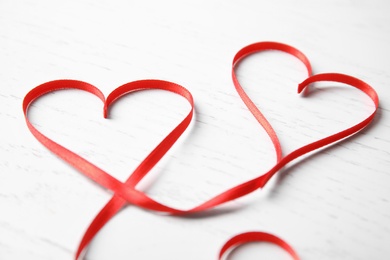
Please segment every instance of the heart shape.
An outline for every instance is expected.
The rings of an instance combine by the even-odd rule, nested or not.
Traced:
[[[103,115],[107,119],[109,107],[118,99],[128,93],[148,89],[158,89],[172,92],[182,96],[190,103],[191,109],[189,113],[146,158],[133,173],[128,181],[129,186],[135,186],[145,175],[165,154],[172,146],[185,130],[188,126],[192,119],[194,106],[193,99],[191,93],[183,87],[174,83],[158,80],[143,80],[131,82],[123,85],[112,91],[106,99],[100,90],[94,86],[84,82],[73,80],[57,80],[45,83],[35,88],[27,94],[23,102],[23,108],[27,125],[30,130],[37,140],[62,159],[91,179],[104,187],[113,191],[118,191],[126,193],[129,198],[133,195],[135,205],[142,204],[143,200],[149,202],[143,193],[131,188],[126,187],[118,180],[80,156],[61,145],[48,138],[35,128],[30,122],[27,115],[29,105],[35,100],[44,95],[50,92],[62,89],[77,89],[85,91],[95,95],[104,103]],[[156,206],[150,206],[152,210]],[[150,208],[146,203],[145,207]]]
[[[368,84],[358,79],[345,74],[335,73],[324,73],[311,76],[312,72],[311,65],[307,57],[297,49],[291,46],[285,44],[274,42],[260,42],[243,47],[235,56],[233,60],[232,71],[232,78],[236,89],[241,98],[258,122],[263,126],[270,138],[273,144],[277,158],[277,162],[273,168],[263,175],[246,183],[248,190],[252,186],[259,188],[264,187],[271,177],[284,166],[295,159],[305,154],[348,137],[358,132],[370,124],[374,118],[379,104],[378,96],[375,90]],[[368,117],[357,124],[344,130],[301,147],[283,157],[282,150],[279,140],[274,130],[269,122],[247,95],[237,79],[234,68],[239,62],[250,54],[267,50],[276,50],[285,52],[294,56],[303,62],[307,69],[309,77],[298,85],[298,93],[300,93],[309,85],[318,81],[330,81],[342,83],[353,86],[357,88],[369,96],[375,105],[375,110]],[[219,252],[219,260],[231,249],[251,242],[267,242],[277,245],[286,251],[295,260],[299,260],[299,256],[290,245],[278,237],[268,233],[260,232],[247,232],[235,236],[226,242]],[[238,190],[238,198],[248,193],[244,190]]]
[[[127,203],[133,204],[146,209],[180,215],[203,211],[243,196],[265,186],[272,176],[288,163],[305,154],[343,139],[361,130],[373,120],[376,110],[369,116],[359,123],[342,131],[311,143],[295,150],[283,157],[279,140],[271,125],[257,108],[244,91],[237,79],[234,69],[240,60],[253,53],[271,49],[285,52],[295,56],[305,64],[309,77],[298,86],[298,93],[302,92],[309,84],[319,81],[334,81],[354,86],[368,95],[372,100],[377,108],[379,103],[377,94],[373,88],[361,80],[347,75],[335,73],[327,73],[311,76],[311,69],[310,62],[302,52],[290,46],[281,43],[271,42],[260,42],[245,47],[238,52],[233,60],[232,72],[233,82],[239,95],[257,120],[263,127],[270,137],[275,149],[277,160],[276,164],[266,173],[258,177],[238,185],[224,192],[189,210],[181,210],[159,203],[134,187],[142,179],[167,152],[187,128],[192,119],[194,103],[190,92],[183,87],[174,83],[158,80],[143,80],[131,82],[123,85],[114,90],[106,99],[100,90],[94,86],[84,82],[72,80],[58,80],[45,83],[31,90],[26,96],[23,102],[23,110],[28,128],[36,138],[40,142],[50,150],[92,180],[104,187],[113,191],[114,195],[93,221],[84,235],[76,254],[76,260],[102,226]],[[191,110],[188,114],[141,163],[125,182],[121,182],[85,159],[50,139],[37,130],[30,122],[28,118],[28,108],[33,101],[50,92],[65,88],[78,89],[96,95],[104,104],[104,117],[108,117],[108,110],[113,103],[126,94],[147,89],[158,89],[173,92],[187,99],[191,106]],[[279,245],[289,253],[295,259],[299,258],[287,243],[272,235],[260,232],[251,232],[239,235],[228,241],[220,252],[220,260],[230,247],[253,241],[266,241]]]

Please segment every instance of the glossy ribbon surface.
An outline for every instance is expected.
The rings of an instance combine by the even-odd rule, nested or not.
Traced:
[[[260,42],[244,47],[234,56],[232,67],[232,76],[234,85],[239,95],[255,118],[267,132],[274,146],[276,157],[276,163],[271,169],[255,178],[233,187],[189,210],[182,210],[161,203],[151,198],[145,193],[136,189],[137,185],[169,150],[187,128],[193,117],[194,103],[191,93],[183,87],[174,83],[158,80],[143,80],[131,82],[118,87],[105,98],[101,91],[93,85],[81,81],[71,80],[58,80],[45,83],[31,90],[25,97],[23,103],[23,109],[27,125],[29,129],[36,139],[63,160],[70,164],[80,172],[103,187],[112,191],[114,195],[93,220],[85,233],[76,252],[75,259],[79,259],[85,249],[97,233],[124,205],[129,204],[135,205],[151,211],[163,212],[174,215],[190,214],[211,209],[224,203],[241,197],[265,186],[272,176],[288,163],[305,154],[343,139],[359,131],[371,123],[374,117],[379,104],[378,96],[373,88],[366,83],[356,78],[344,74],[334,73],[325,73],[312,76],[312,69],[309,61],[303,53],[293,47],[278,42]],[[191,107],[187,115],[156,147],[141,163],[124,183],[120,181],[82,157],[47,137],[34,127],[28,119],[28,109],[30,104],[43,95],[61,89],[76,89],[88,92],[98,97],[104,104],[103,114],[106,119],[109,114],[109,108],[121,97],[132,92],[156,89],[172,92],[181,96],[187,100]],[[354,87],[360,90],[370,97],[376,107],[373,113],[357,124],[344,130],[299,148],[283,157],[282,149],[276,133],[265,117],[247,95],[239,83],[235,73],[235,66],[246,57],[254,53],[268,50],[275,50],[285,52],[294,56],[304,63],[307,69],[308,77],[297,87],[300,94],[308,85],[320,81],[330,81],[343,83]],[[233,248],[249,242],[269,242],[279,246],[291,255],[294,260],[300,259],[297,254],[286,242],[272,234],[261,232],[248,232],[236,236],[227,241],[220,251],[219,259],[223,258]]]

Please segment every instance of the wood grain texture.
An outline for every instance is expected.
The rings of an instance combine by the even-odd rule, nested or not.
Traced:
[[[0,148],[0,259],[72,259],[78,243],[91,220],[111,195],[59,160],[36,141],[25,126],[21,106],[24,95],[35,86],[50,80],[68,78],[90,82],[107,94],[122,83],[151,77],[180,83],[193,93],[196,104],[196,116],[190,130],[141,185],[155,199],[176,207],[189,208],[234,185],[259,175],[273,165],[275,158],[271,143],[236,94],[230,76],[231,62],[235,53],[245,45],[260,41],[279,41],[295,46],[306,54],[311,61],[315,72],[340,72],[358,77],[372,85],[380,96],[380,109],[373,125],[351,138],[293,163],[281,171],[268,187],[218,210],[195,217],[181,218],[164,216],[127,206],[95,238],[87,255],[90,260],[115,259],[216,259],[219,249],[228,238],[240,232],[259,230],[274,233],[289,241],[303,259],[383,260],[389,258],[390,224],[390,112],[390,54],[388,48],[390,44],[389,1],[289,1],[285,0],[275,1],[118,1],[98,0],[64,1],[2,0],[0,4],[0,115],[1,123]],[[177,96],[159,91],[128,95],[112,108],[110,119],[102,119],[102,103],[90,95],[76,91],[60,91],[52,94],[33,104],[30,114],[35,125],[49,136],[76,151],[123,181],[153,147],[178,123],[188,109],[188,105]],[[267,117],[279,135],[285,153],[305,144],[356,123],[370,113],[373,108],[368,98],[355,89],[330,83],[316,85],[307,98],[296,94],[297,84],[305,78],[305,68],[294,58],[278,52],[255,54],[241,63],[237,71],[244,88]],[[235,251],[230,259],[288,259],[287,255],[270,245],[255,244]]]

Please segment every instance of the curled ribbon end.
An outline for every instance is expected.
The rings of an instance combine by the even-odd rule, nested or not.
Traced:
[[[107,104],[104,105],[103,114],[104,118],[107,119],[108,117],[108,108]]]
[[[304,84],[303,83],[303,82],[299,84],[298,87],[297,92],[298,94],[302,93],[302,92],[306,87],[308,85]]]

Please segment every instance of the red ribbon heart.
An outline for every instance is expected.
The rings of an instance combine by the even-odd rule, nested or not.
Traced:
[[[141,191],[135,189],[136,184],[140,182],[173,145],[185,130],[191,122],[194,108],[193,99],[190,92],[181,86],[170,82],[157,80],[144,80],[127,83],[114,90],[106,99],[100,90],[88,83],[72,80],[58,80],[45,83],[31,90],[26,96],[23,102],[23,110],[28,128],[36,138],[40,142],[50,150],[82,173],[100,185],[114,192],[114,196],[99,213],[88,228],[80,244],[75,257],[77,259],[96,234],[105,224],[112,217],[127,203],[133,204],[146,209],[179,215],[198,212],[210,209],[229,201],[236,199],[265,186],[272,176],[291,161],[305,154],[343,139],[359,131],[368,125],[373,119],[379,104],[378,97],[374,89],[364,82],[356,78],[344,74],[332,73],[319,74],[312,76],[310,63],[304,54],[292,47],[281,43],[269,42],[260,42],[248,46],[240,50],[234,58],[233,63],[232,75],[234,84],[238,93],[254,116],[267,132],[273,143],[276,152],[277,162],[269,171],[258,177],[238,185],[189,210],[180,210],[157,202]],[[42,134],[31,124],[28,118],[28,109],[30,104],[40,97],[48,93],[60,89],[77,89],[89,92],[102,100],[104,104],[104,117],[108,116],[109,107],[122,96],[132,92],[148,89],[158,89],[172,92],[182,96],[190,103],[191,109],[188,114],[142,162],[124,183],[121,182],[85,159]],[[285,156],[282,155],[282,151],[278,137],[270,124],[246,94],[237,79],[234,69],[237,63],[250,54],[270,49],[282,51],[293,55],[302,61],[306,66],[309,77],[298,86],[298,93],[302,92],[309,84],[319,81],[333,81],[347,84],[356,87],[368,95],[376,105],[373,113],[365,119],[357,124],[342,131],[309,144],[297,149]],[[274,243],[284,249],[295,259],[299,259],[296,253],[286,242],[271,234],[260,232],[250,232],[238,235],[229,240],[220,251],[219,260],[231,248],[248,242],[259,241]]]
[[[285,44],[274,42],[259,42],[245,47],[238,52],[233,59],[232,78],[236,89],[241,98],[253,115],[266,131],[272,141],[275,151],[277,159],[276,165],[269,171],[260,177],[249,182],[258,181],[258,186],[263,187],[274,174],[284,166],[293,160],[305,154],[343,139],[359,131],[371,123],[379,105],[379,100],[376,91],[370,86],[364,82],[356,78],[347,75],[336,73],[327,73],[311,76],[312,72],[311,65],[307,57],[301,52],[295,48]],[[318,81],[332,81],[347,84],[355,87],[362,91],[369,96],[374,103],[375,109],[370,116],[357,124],[340,132],[334,134],[297,149],[283,157],[281,145],[277,136],[271,125],[244,91],[237,78],[234,70],[236,65],[247,56],[257,52],[265,51],[268,50],[276,50],[285,52],[294,56],[303,62],[306,67],[309,77],[298,85],[298,93],[300,93],[309,85]],[[220,251],[219,259],[222,259],[223,255],[231,249],[246,243],[253,242],[269,242],[277,245],[290,254],[294,260],[299,260],[299,257],[290,245],[281,239],[271,234],[260,232],[249,232],[235,236],[226,242]]]

